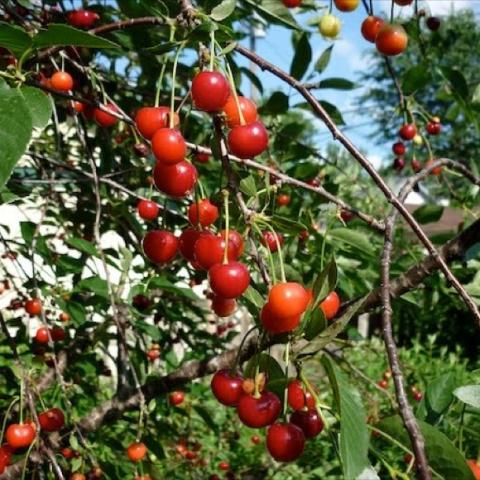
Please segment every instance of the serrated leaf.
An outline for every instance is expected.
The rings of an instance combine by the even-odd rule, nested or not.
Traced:
[[[329,89],[346,90],[350,90],[356,88],[356,84],[348,79],[336,77],[331,77],[333,78],[329,78],[319,81],[315,88],[322,89]]]
[[[440,205],[426,204],[416,209],[413,213],[414,218],[421,224],[433,223],[439,221],[443,214],[444,207]]]
[[[366,413],[361,398],[360,393],[353,387],[351,383],[332,361],[329,357],[324,356],[321,361],[325,368],[334,393],[336,408],[340,418],[340,429],[339,448],[344,478],[355,479],[371,466],[368,459],[369,435],[366,423]]]
[[[257,190],[255,180],[253,176],[249,175],[248,177],[244,178],[240,181],[239,187],[241,191],[250,197],[254,197],[257,193]]]
[[[236,4],[236,0],[224,0],[212,9],[210,15],[211,18],[216,21],[222,21],[228,17],[234,12]]]
[[[30,36],[21,28],[4,22],[0,22],[0,46],[9,50],[18,58],[31,46],[32,40]]]
[[[445,479],[466,480],[474,480],[474,477],[463,456],[446,436],[436,428],[420,420],[417,421],[425,439],[426,453],[430,466],[440,475]],[[409,438],[400,416],[394,416],[383,420],[378,424],[378,428],[391,436],[408,448],[412,449]]]
[[[332,52],[334,46],[332,43],[332,45],[326,48],[322,53],[318,59],[315,64],[315,69],[318,73],[322,73],[327,67],[330,61]]]
[[[291,63],[290,70],[290,75],[298,80],[302,79],[309,67],[312,57],[312,51],[307,33],[303,32],[300,37],[295,47],[295,53]]]
[[[464,403],[474,408],[480,409],[480,385],[466,385],[468,386],[463,386],[456,389],[452,394]]]
[[[113,48],[118,48],[118,45],[108,40],[92,34],[64,24],[50,24],[46,30],[40,31],[33,39],[33,45],[37,48],[42,48],[56,46],[75,46],[93,48],[102,48],[106,49]]]
[[[40,89],[28,86],[24,86],[20,90],[24,98],[32,119],[33,127],[43,129],[48,123],[51,117],[53,109],[52,103],[52,99]]]
[[[4,186],[11,174],[14,167],[25,151],[31,138],[32,130],[32,121],[29,110],[23,97],[19,90],[6,88],[0,90],[0,189]]]

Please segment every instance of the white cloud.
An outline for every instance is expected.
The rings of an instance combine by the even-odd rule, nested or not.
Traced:
[[[458,12],[462,10],[470,8],[479,11],[480,4],[471,0],[425,0],[419,3],[419,8],[422,8],[426,10],[432,15],[441,16],[450,14],[452,12]],[[391,6],[391,0],[379,0],[373,4],[376,11],[380,10],[387,14],[389,14]],[[403,17],[408,17],[412,15],[413,10],[413,6],[401,7],[395,5],[395,13]]]

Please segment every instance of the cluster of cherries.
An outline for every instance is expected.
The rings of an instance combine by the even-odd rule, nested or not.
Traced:
[[[392,374],[390,370],[386,370],[383,375],[383,378],[378,381],[377,384],[380,388],[384,389],[388,389],[389,387],[389,382],[392,376]],[[415,386],[414,385],[410,387],[410,389],[411,395],[413,399],[414,400],[418,402],[422,400],[423,396],[422,392]]]
[[[397,171],[402,171],[406,165],[404,157],[407,151],[407,147],[404,142],[407,141],[411,141],[417,145],[421,145],[424,141],[422,136],[418,132],[417,127],[415,123],[405,123],[399,130],[399,135],[401,140],[392,145],[392,151],[396,156],[393,163],[393,168]],[[425,124],[425,130],[428,135],[433,136],[440,135],[442,128],[440,117],[433,117]],[[411,162],[411,166],[414,172],[420,171],[422,167],[420,161],[414,157]],[[442,167],[435,167],[432,172],[435,175],[439,175],[442,171]],[[431,159],[426,162],[427,167],[435,160]]]

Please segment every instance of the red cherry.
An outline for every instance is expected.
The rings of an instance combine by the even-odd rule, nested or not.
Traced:
[[[178,239],[170,232],[163,230],[154,230],[146,233],[142,243],[145,254],[153,263],[169,263],[175,256],[178,249]]]
[[[209,199],[202,199],[195,203],[191,204],[188,210],[188,217],[190,222],[195,226],[199,224],[205,227],[210,225],[214,223],[218,218],[219,214],[217,206],[211,203]]]
[[[187,152],[187,148],[185,140],[181,133],[177,129],[169,128],[161,128],[155,132],[152,138],[152,150],[158,162],[170,165],[184,161]]]
[[[199,267],[206,270],[210,270],[213,266],[222,262],[224,257],[225,245],[225,241],[219,236],[215,235],[209,231],[205,231],[200,234],[194,246],[194,258]],[[229,242],[228,251],[228,260],[236,260],[236,249],[235,244]]]
[[[222,317],[227,317],[231,315],[235,312],[237,305],[235,299],[227,299],[214,295],[212,299],[212,309],[216,314],[217,316]]]
[[[423,396],[423,394],[421,392],[417,391],[413,393],[413,396],[412,394],[414,400],[418,402],[422,400]]]
[[[406,6],[410,5],[413,1],[414,0],[394,0],[394,4],[395,3],[400,6]]]
[[[224,298],[236,298],[242,295],[249,285],[250,281],[250,275],[247,268],[244,264],[234,261],[232,261],[226,264],[216,264],[208,272],[210,287],[214,293]]]
[[[210,156],[210,155],[206,153],[199,152],[195,154],[194,159],[199,163],[205,164],[208,163]]]
[[[427,129],[428,134],[433,135],[438,135],[441,131],[441,124],[438,122],[433,121],[429,121],[426,126],[426,131]]]
[[[237,406],[243,393],[242,385],[243,383],[243,378],[238,375],[232,375],[226,370],[218,370],[213,376],[211,382],[211,388],[214,395],[221,404],[228,406]]]
[[[156,187],[165,194],[179,198],[184,196],[193,189],[197,179],[197,171],[195,167],[186,161],[182,161],[173,165],[166,165],[159,163],[155,166],[153,174]]]
[[[261,440],[259,436],[257,435],[253,435],[251,438],[251,442],[256,445],[258,445],[259,444]]]
[[[39,327],[37,331],[35,337],[36,342],[43,344],[47,344],[49,340],[49,331],[47,327]]]
[[[401,138],[408,141],[413,139],[417,133],[417,129],[415,125],[416,124],[405,124],[399,129],[399,134]]]
[[[281,403],[278,397],[273,393],[269,391],[263,391],[257,399],[253,395],[243,394],[240,399],[237,407],[237,411],[240,419],[246,426],[253,428],[262,428],[273,423],[279,416],[281,409]]]
[[[73,89],[74,82],[72,77],[69,73],[62,71],[58,71],[53,74],[50,80],[52,88],[59,91],[69,91]]]
[[[228,81],[226,79],[221,73],[212,71],[203,71],[196,75],[192,82],[191,93],[193,101],[197,109],[209,112],[213,112],[221,110],[225,105],[230,94],[230,89]]]
[[[302,1],[303,0],[282,0],[282,4],[283,3],[285,7],[290,8],[295,8],[301,5]]]
[[[263,124],[258,121],[256,121],[249,124],[236,126],[229,132],[228,139],[229,148],[232,154],[244,159],[254,157],[262,153],[268,146],[268,133]]]
[[[314,438],[323,430],[324,426],[323,422],[320,417],[318,413],[315,409],[310,409],[305,411],[296,411],[292,414],[290,418],[290,422],[300,427],[304,434],[306,438]]]
[[[230,466],[228,462],[223,461],[218,464],[220,470],[227,471],[230,469]]]
[[[384,379],[382,379],[377,382],[377,384],[378,386],[383,389],[387,389],[388,387],[388,381]]]
[[[12,455],[14,452],[11,446],[7,444],[4,444],[4,445],[0,447],[0,474],[4,472],[5,468],[10,465]]]
[[[441,20],[437,17],[428,17],[426,21],[426,24],[430,31],[436,31],[440,28],[441,24]]]
[[[40,315],[40,314],[42,310],[42,304],[40,299],[37,298],[33,298],[28,300],[25,302],[25,310],[31,315]]]
[[[288,405],[294,410],[302,410],[305,406],[305,394],[302,383],[298,380],[294,380],[288,383],[287,390],[287,397]]]
[[[139,215],[142,219],[152,221],[156,219],[159,213],[159,206],[154,202],[150,200],[145,200],[143,199],[138,202],[137,206],[137,210]]]
[[[70,315],[66,312],[61,312],[59,316],[59,320],[64,323],[67,323],[70,319]]]
[[[194,228],[190,227],[183,231],[179,238],[179,249],[182,256],[186,259],[190,261],[194,261],[195,257],[194,250],[195,244],[199,237],[201,232]]]
[[[163,128],[167,128],[169,125],[169,117],[171,110],[165,106],[161,106],[157,107],[144,107],[139,109],[135,117],[135,122],[138,130],[143,137],[147,139],[151,139],[156,131]],[[174,113],[174,126],[179,126],[179,118],[178,114]]]
[[[47,432],[51,432],[58,431],[64,426],[65,420],[64,415],[61,409],[57,408],[53,408],[43,412],[38,415],[38,419],[42,430]]]
[[[103,127],[112,127],[117,123],[118,119],[114,116],[98,108],[94,108],[94,119],[97,124]],[[115,104],[109,103],[103,106],[109,111],[117,113],[118,109]]]
[[[375,16],[368,16],[363,22],[361,28],[361,32],[364,38],[371,43],[375,43],[376,36],[385,23],[385,22],[382,18]]]
[[[173,406],[177,406],[183,403],[185,398],[185,393],[182,391],[175,391],[169,394],[169,403]]]
[[[289,195],[287,194],[279,194],[277,198],[277,204],[280,206],[287,206],[290,202],[291,199]]]
[[[322,310],[326,319],[329,320],[333,319],[337,314],[340,308],[341,303],[340,298],[336,292],[332,290],[327,296],[320,304],[319,306]]]
[[[480,480],[480,463],[476,462],[478,461],[474,459],[471,459],[466,461],[471,470],[476,480]]]
[[[420,171],[421,169],[421,164],[418,159],[414,159],[416,158],[412,159],[411,164],[412,170],[416,173]]]
[[[264,305],[261,311],[260,316],[263,328],[272,334],[278,334],[292,331],[297,328],[299,324],[301,319],[300,315],[289,317],[279,317],[275,315],[271,312],[270,304],[268,303]]]
[[[233,95],[230,95],[223,109],[227,121],[227,125],[231,128],[236,126],[241,125],[241,121],[237,104]],[[238,102],[246,125],[257,120],[257,108],[254,102],[247,98],[242,96],[238,96]],[[292,0],[297,1],[299,0]]]
[[[79,9],[81,10],[76,10],[68,13],[67,18],[69,23],[73,26],[79,28],[90,28],[94,23],[100,19],[100,16],[95,12],[88,10],[83,10]]]
[[[403,52],[407,48],[408,42],[408,37],[404,28],[400,25],[394,25],[386,23],[379,30],[375,40],[376,47],[379,52],[386,56],[395,56]]]
[[[399,172],[405,167],[405,161],[402,157],[398,157],[394,159],[393,165],[393,169]]]
[[[66,334],[64,329],[60,327],[53,327],[50,333],[53,341],[56,342],[62,341],[66,338]]]
[[[229,238],[229,252],[230,254],[230,248],[232,248],[230,245],[232,245],[235,247],[235,251],[233,253],[233,259],[238,259],[243,254],[244,248],[244,241],[242,236],[237,230],[229,229],[228,240]],[[225,230],[222,230],[220,233],[221,238],[225,240],[226,236]]]
[[[75,457],[75,453],[71,448],[67,447],[63,448],[60,452],[64,458],[69,459],[73,458]]]
[[[397,142],[392,145],[392,150],[395,155],[400,156],[404,155],[405,154],[407,149],[406,148],[405,144],[402,142]]]
[[[287,318],[296,317],[302,314],[306,309],[308,305],[309,299],[308,293],[304,287],[298,283],[294,282],[285,282],[274,285],[270,291],[268,299],[269,309],[271,314],[279,318]]]
[[[138,294],[132,297],[132,305],[137,309],[141,311],[148,309],[151,305],[151,303],[150,299],[146,296],[142,294]]]
[[[265,231],[263,232],[262,233],[262,244],[266,246],[272,252],[276,252],[278,249],[278,245],[283,246],[284,242],[284,238],[282,234],[280,233],[274,233],[270,231]],[[278,244],[277,242],[278,239]]]
[[[283,462],[289,462],[295,460],[303,453],[305,441],[305,437],[301,428],[291,423],[275,423],[268,429],[266,442],[268,451],[275,460]]]
[[[442,166],[437,166],[439,167],[435,167],[431,172],[433,175],[438,176],[441,174],[443,169]],[[431,159],[426,162],[425,167],[429,167],[434,163],[435,159]]]
[[[127,455],[130,461],[134,462],[138,462],[144,459],[147,453],[147,448],[145,444],[141,442],[135,442],[128,446],[127,451]]]
[[[36,432],[34,426],[30,423],[22,423],[20,424],[11,424],[7,429],[5,433],[5,439],[8,444],[14,449],[25,448],[31,445],[35,438]]]
[[[149,361],[153,362],[159,358],[160,358],[160,350],[156,348],[151,348],[147,353],[147,357],[149,360]]]

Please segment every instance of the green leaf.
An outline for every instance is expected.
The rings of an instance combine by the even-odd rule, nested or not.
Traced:
[[[27,245],[31,244],[36,227],[36,224],[32,222],[20,222],[20,226],[22,237]]]
[[[331,58],[332,50],[334,45],[332,43],[332,45],[326,48],[322,53],[318,59],[315,64],[315,69],[318,73],[322,73],[325,70],[329,63]]]
[[[337,125],[345,125],[345,123],[341,114],[337,107],[329,102],[322,100],[318,101],[327,113]]]
[[[284,377],[285,375],[279,363],[271,356],[265,353],[261,353],[253,356],[248,362],[244,369],[244,376],[247,378],[253,378],[255,374],[256,367],[259,366],[259,371],[267,373],[269,382]]]
[[[37,48],[42,48],[56,46],[75,46],[93,48],[102,48],[106,49],[111,48],[118,48],[118,45],[110,41],[81,30],[72,27],[68,25],[60,24],[50,24],[47,29],[40,32],[33,39],[33,45]]]
[[[75,286],[75,291],[89,291],[99,296],[104,298],[108,298],[108,289],[107,282],[103,279],[97,276],[93,276],[82,280]]]
[[[5,48],[11,51],[15,56],[19,58],[32,44],[32,40],[30,36],[21,28],[4,22],[0,22],[0,46]]]
[[[335,289],[337,281],[337,267],[334,259],[333,258],[319,274],[315,280],[313,284],[313,305],[317,305],[321,301],[331,292]]]
[[[212,412],[209,412],[205,407],[198,405],[196,405],[193,407],[195,411],[203,420],[208,427],[214,432],[219,432],[219,426],[213,419]]]
[[[450,440],[441,432],[434,427],[422,421],[417,421],[425,439],[427,457],[430,465],[435,471],[445,479],[466,480],[474,480],[473,475],[464,458]],[[411,444],[407,432],[404,427],[402,420],[399,416],[394,416],[383,420],[378,426],[378,428],[391,436],[411,450]]]
[[[269,114],[274,115],[283,114],[287,112],[289,108],[289,100],[287,95],[280,91],[275,91],[270,97],[267,101],[260,109],[260,113],[265,114]]]
[[[449,82],[453,90],[465,101],[469,100],[469,91],[468,84],[462,72],[459,71],[459,70],[447,67],[442,67],[442,72]]]
[[[472,104],[476,104],[476,105],[480,104],[480,84],[478,84],[473,91],[472,100],[471,99]]]
[[[0,89],[0,96],[0,189],[4,186],[11,174],[14,167],[25,151],[31,138],[32,130],[32,121],[29,110],[23,97],[19,90],[15,89]]]
[[[157,342],[161,341],[162,337],[162,335],[158,327],[154,325],[145,322],[141,320],[137,320],[134,325],[137,330],[146,334],[149,338],[155,342]]]
[[[337,228],[329,231],[329,236],[330,240],[339,240],[350,245],[360,251],[369,255],[373,255],[373,249],[372,244],[368,236],[362,232],[348,228]]]
[[[454,400],[453,391],[456,385],[455,376],[452,372],[449,372],[436,378],[427,385],[425,396],[425,403],[429,412],[426,420],[430,423],[435,422],[448,408]]]
[[[321,89],[329,89],[346,90],[350,90],[356,88],[356,84],[353,82],[344,78],[332,77],[333,78],[328,78],[321,81],[317,84],[316,88]]]
[[[236,4],[236,0],[224,0],[212,9],[210,15],[211,18],[216,21],[222,21],[228,17],[234,12]]]
[[[249,175],[248,177],[244,178],[240,181],[239,187],[241,191],[247,195],[247,196],[252,197],[256,195],[257,191],[255,180],[253,176]]]
[[[264,298],[255,288],[250,285],[244,293],[243,295],[243,299],[245,299],[249,301],[259,309],[261,309],[265,303],[265,299]]]
[[[307,33],[303,32],[300,37],[295,46],[295,53],[291,63],[290,70],[290,75],[298,80],[302,79],[309,67],[312,57],[312,51],[308,37]]]
[[[452,394],[464,403],[474,408],[480,409],[480,385],[466,385],[468,386],[463,386],[456,389]]]
[[[291,233],[292,234],[296,234],[303,230],[308,230],[306,226],[300,222],[286,217],[275,215],[271,220],[271,224],[274,229]]]
[[[438,205],[428,204],[420,207],[416,209],[413,213],[414,218],[421,224],[433,223],[439,221],[443,214],[444,207]]]
[[[363,471],[370,466],[368,458],[369,439],[369,435],[366,423],[366,415],[360,394],[357,389],[353,387],[351,383],[348,379],[338,368],[329,357],[323,356],[322,363],[325,368],[333,389],[336,406],[337,411],[340,417],[340,434],[339,445],[340,455],[344,477],[348,479],[355,479],[361,475]]]
[[[29,109],[32,120],[33,126],[42,130],[48,123],[52,114],[53,109],[51,97],[40,90],[40,89],[28,86],[24,86],[20,90],[25,100],[26,104]]]
[[[245,0],[245,2],[251,5],[261,16],[274,23],[279,24],[291,29],[300,29],[300,27],[288,9],[282,3],[277,0],[264,0],[261,2],[256,2],[253,0]]]
[[[68,239],[65,242],[73,248],[89,255],[95,256],[99,257],[99,253],[94,245],[90,242],[84,239],[77,237],[72,237]]]
[[[159,288],[169,292],[174,293],[180,296],[182,296],[191,300],[198,300],[198,296],[189,288],[178,287],[165,278],[157,276],[151,279],[149,283],[150,287]]]
[[[305,325],[304,330],[304,335],[305,339],[309,341],[316,337],[321,331],[325,330],[327,325],[327,321],[325,317],[321,308],[317,307],[307,312],[306,317],[303,321]]]
[[[406,95],[411,95],[416,91],[425,87],[430,83],[432,78],[431,71],[428,66],[421,64],[423,65],[417,65],[409,69],[404,75],[402,85],[403,93]]]

